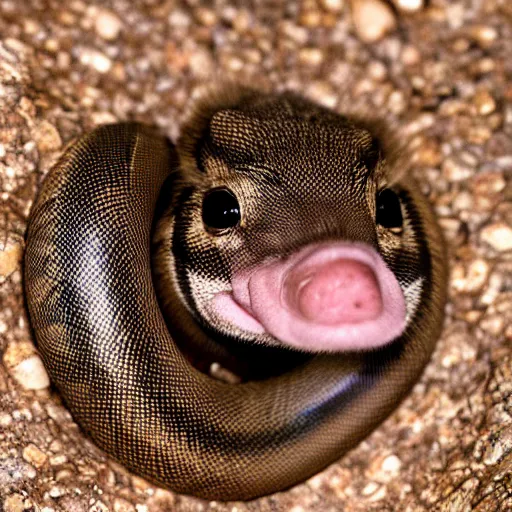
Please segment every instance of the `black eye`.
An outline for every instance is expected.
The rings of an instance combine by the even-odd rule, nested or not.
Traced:
[[[213,230],[222,230],[234,227],[239,223],[241,217],[239,204],[234,194],[229,190],[225,188],[217,188],[210,191],[204,196],[202,208],[202,218],[206,227]]]
[[[401,209],[400,201],[398,196],[395,192],[388,188],[386,188],[379,192],[377,196],[377,205],[376,222],[386,228],[402,228],[403,224],[403,219]]]

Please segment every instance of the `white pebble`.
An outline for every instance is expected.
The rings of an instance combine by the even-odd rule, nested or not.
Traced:
[[[393,2],[397,8],[401,10],[406,11],[412,12],[420,10],[424,5],[424,1],[422,0],[393,0]]]
[[[368,496],[374,493],[378,490],[379,486],[376,482],[369,482],[363,489],[360,493],[364,496]]]
[[[342,11],[344,6],[344,0],[322,0],[322,7],[327,10],[333,12],[338,13]]]
[[[0,416],[0,427],[6,427],[10,425],[13,421],[12,416],[11,416],[7,413],[1,413]]]
[[[352,0],[352,15],[355,29],[360,39],[365,42],[369,43],[377,41],[382,38],[385,34],[394,29],[396,25],[396,20],[392,11],[388,5],[379,0]]]
[[[382,470],[389,473],[396,474],[398,473],[400,469],[402,464],[400,459],[395,455],[390,455],[383,460],[381,467]]]
[[[11,370],[14,377],[25,390],[39,390],[48,388],[50,384],[49,378],[47,373],[39,356],[34,354],[20,363]]]
[[[512,228],[503,222],[496,222],[484,228],[481,233],[481,239],[486,243],[493,247],[496,251],[503,252],[512,250]]]
[[[112,62],[107,56],[102,53],[98,51],[85,49],[80,56],[80,60],[82,64],[92,67],[101,73],[105,73],[109,71],[112,66]]]
[[[98,35],[102,38],[108,41],[112,41],[117,38],[122,28],[122,23],[120,19],[112,12],[106,9],[101,9],[98,13],[95,22],[95,29]]]

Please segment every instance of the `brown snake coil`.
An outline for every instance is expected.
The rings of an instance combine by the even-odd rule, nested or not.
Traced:
[[[185,127],[176,151],[163,137],[136,123],[101,127],[72,145],[46,179],[31,214],[27,238],[25,282],[30,317],[43,361],[75,419],[102,449],[136,473],[176,491],[211,499],[249,499],[287,488],[311,476],[352,448],[385,418],[405,396],[427,363],[440,331],[445,294],[446,269],[442,241],[433,214],[413,182],[406,178],[395,179],[394,161],[377,133],[370,133],[363,122],[350,120],[293,96],[264,95],[248,91],[203,106]],[[375,273],[360,285],[376,294],[384,282],[396,282],[406,308],[402,333],[391,341],[383,338],[364,350],[354,348],[364,337],[347,335],[342,311],[332,321],[294,284],[287,285],[309,317],[297,318],[329,343],[333,332],[348,350],[318,354],[278,375],[233,385],[216,380],[192,367],[174,341],[179,335],[222,345],[226,339],[246,345],[272,345],[286,354],[290,344],[310,342],[303,332],[274,336],[283,326],[273,324],[275,310],[258,312],[256,294],[240,316],[236,316],[248,292],[230,288],[244,282],[247,271],[253,276],[273,272],[302,272],[299,267],[280,268],[299,258],[324,257],[329,251],[338,253],[336,271],[322,265],[315,287],[323,291],[322,276],[343,275],[348,253],[357,255],[349,263],[359,276]],[[172,285],[171,298],[161,306],[170,311],[167,328],[154,291],[150,253],[154,211],[160,189],[170,174],[170,206],[155,234],[156,250],[164,259],[155,275],[159,285]],[[225,222],[215,201],[205,199],[212,190],[223,190],[218,197],[239,203],[228,212],[234,220],[232,227],[202,226]],[[387,309],[384,291],[373,302]],[[224,310],[234,311],[233,321],[223,321]],[[379,330],[371,321],[367,330],[379,338]],[[268,318],[269,330],[255,332]],[[273,291],[259,295],[274,301]],[[394,219],[385,211],[395,207]],[[378,263],[361,264],[366,257]]]

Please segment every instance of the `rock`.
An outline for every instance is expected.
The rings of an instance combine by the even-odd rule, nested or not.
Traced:
[[[485,90],[481,90],[474,95],[473,102],[476,108],[478,114],[484,116],[489,114],[495,111],[496,107],[496,103],[494,99],[490,93]]]
[[[22,512],[25,510],[24,501],[24,497],[20,494],[14,493],[7,497],[3,503],[3,510],[6,512]]]
[[[62,141],[59,133],[56,127],[48,121],[43,120],[34,127],[32,131],[32,135],[37,145],[38,151],[41,153],[46,153],[58,150],[62,147]]]
[[[10,373],[23,389],[28,390],[39,390],[48,388],[50,384],[48,375],[39,356],[36,352],[34,346],[27,341],[22,343],[12,343],[8,345],[3,357],[3,361]]]
[[[382,82],[386,78],[387,74],[387,69],[384,63],[380,61],[373,61],[369,63],[367,70],[369,78],[370,76],[374,80],[378,82]]]
[[[122,22],[119,17],[115,15],[112,11],[105,9],[100,9],[97,14],[94,24],[95,30],[98,35],[102,38],[108,41],[116,40],[123,27]]]
[[[65,464],[68,460],[68,459],[67,455],[63,454],[58,454],[60,455],[55,455],[50,458],[50,465],[53,466],[61,466]]]
[[[484,25],[476,25],[470,30],[470,34],[473,38],[481,47],[486,48],[490,46],[498,37],[498,33],[495,27]]]
[[[132,504],[125,500],[121,498],[117,498],[114,502],[114,512],[135,512],[135,508]]]
[[[110,70],[112,66],[112,60],[103,53],[99,51],[87,48],[82,50],[79,57],[82,64],[91,67],[100,73],[106,73]]]
[[[55,498],[60,498],[66,494],[66,492],[64,488],[59,486],[54,486],[48,491],[48,495],[52,498],[57,499]]]
[[[472,180],[472,186],[476,207],[480,210],[485,210],[490,211],[502,203],[505,189],[507,184],[503,172],[497,171],[479,172]]]
[[[480,292],[487,281],[490,271],[490,266],[486,259],[474,259],[466,268],[461,264],[455,264],[452,269],[452,280],[451,285],[455,291],[475,294]]]
[[[397,9],[407,12],[413,12],[421,10],[424,6],[424,0],[392,0]]]
[[[369,43],[380,40],[384,35],[392,30],[396,27],[396,20],[392,10],[387,4],[379,0],[352,0],[352,17],[356,32],[359,38],[363,41]]]
[[[478,126],[473,126],[468,130],[467,137],[467,141],[472,144],[481,145],[488,141],[491,138],[492,134],[491,130],[486,126],[482,126],[476,125]]]
[[[327,11],[335,13],[340,13],[343,9],[345,3],[344,0],[321,0],[321,7]]]
[[[212,9],[205,7],[198,7],[195,12],[196,19],[203,25],[207,27],[212,27],[218,22],[218,18],[216,12]]]
[[[442,155],[440,146],[438,142],[432,139],[423,139],[416,152],[414,156],[419,165],[431,167],[438,167],[442,162],[443,157]]]
[[[321,26],[322,17],[322,13],[315,9],[307,9],[302,12],[299,18],[299,22],[302,26],[310,28],[315,28]]]
[[[48,388],[50,385],[50,381],[47,372],[43,365],[42,361],[38,355],[33,355],[18,365],[12,370],[12,374],[23,388],[27,390],[40,390]]]
[[[206,78],[213,74],[214,67],[214,63],[211,55],[209,51],[205,48],[201,48],[192,54],[189,59],[188,64],[192,73],[196,76],[202,78]]]
[[[504,252],[512,250],[512,228],[504,222],[496,222],[485,227],[480,234],[480,239],[491,246],[495,250],[499,252]]]
[[[474,170],[468,167],[465,163],[459,159],[450,157],[445,159],[442,165],[442,172],[445,177],[451,182],[457,182],[464,181],[473,176]]]
[[[29,444],[24,448],[23,453],[23,459],[35,467],[39,469],[45,464],[48,459],[48,456],[34,444]]]
[[[13,420],[12,416],[9,414],[5,412],[1,412],[3,413],[0,413],[0,427],[7,427],[12,424]]]
[[[23,251],[21,245],[16,243],[8,244],[4,249],[0,251],[0,277],[7,277],[15,271],[20,265]]]
[[[309,48],[304,48],[299,51],[299,58],[302,63],[311,66],[316,66],[322,63],[323,59],[324,59],[324,55],[321,49],[317,48],[313,48],[307,47]]]
[[[402,465],[401,460],[395,455],[390,455],[384,459],[381,466],[382,471],[395,475],[398,473]]]

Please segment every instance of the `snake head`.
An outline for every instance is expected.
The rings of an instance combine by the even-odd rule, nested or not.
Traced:
[[[422,224],[407,185],[395,179],[396,171],[390,146],[370,123],[342,116],[292,94],[261,94],[247,89],[200,104],[183,130],[184,135],[178,145],[180,160],[170,209],[159,229],[158,237],[165,240],[167,282],[196,321],[214,337],[242,340],[247,343],[291,348],[310,353],[373,350],[399,338],[414,318],[429,271],[429,261],[422,253]]]

